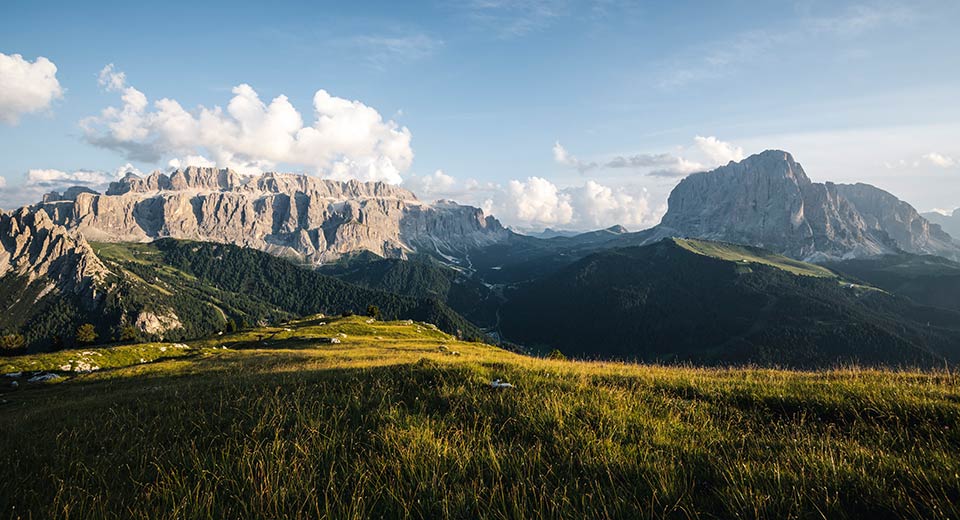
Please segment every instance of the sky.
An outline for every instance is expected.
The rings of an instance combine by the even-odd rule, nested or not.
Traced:
[[[236,2],[57,2],[5,0],[0,13],[0,208],[10,209],[39,200],[43,193],[79,184],[99,189],[128,171],[147,173],[189,165],[229,167],[248,174],[270,171],[296,172],[330,178],[402,183],[424,200],[451,199],[483,208],[517,229],[592,229],[620,224],[635,231],[656,224],[665,211],[668,193],[684,177],[771,148],[789,150],[814,181],[868,182],[894,193],[922,211],[960,207],[960,1],[851,2],[813,0],[684,2],[485,0],[406,2],[277,2],[240,5]]]

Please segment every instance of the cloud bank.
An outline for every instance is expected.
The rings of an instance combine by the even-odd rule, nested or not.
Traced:
[[[362,103],[333,96],[321,88],[313,97],[313,121],[308,126],[286,96],[280,95],[265,104],[251,86],[244,84],[234,87],[226,108],[201,106],[192,111],[185,110],[175,99],[161,98],[151,104],[143,93],[127,83],[126,75],[110,64],[100,72],[100,85],[108,91],[119,93],[123,105],[107,107],[100,114],[80,121],[86,140],[94,145],[123,153],[127,159],[155,163],[169,158],[169,164],[183,166],[197,162],[232,168],[243,173],[257,173],[277,169],[279,165],[304,169],[313,174],[339,180],[381,181],[398,184],[413,161],[410,130],[391,121],[385,121],[376,110]]]
[[[24,114],[38,112],[49,108],[52,102],[63,97],[63,90],[56,77],[57,69],[56,65],[45,57],[39,57],[33,62],[26,60],[19,54],[7,55],[0,52],[0,121],[15,126]]]
[[[561,188],[545,178],[533,176],[523,181],[511,180],[504,189],[495,190],[492,197],[483,204],[484,210],[495,215],[508,225],[533,228],[552,227],[585,230],[620,224],[633,229],[641,229],[657,224],[666,208],[651,208],[646,190],[642,188],[620,187],[608,187],[590,179],[581,186]]]

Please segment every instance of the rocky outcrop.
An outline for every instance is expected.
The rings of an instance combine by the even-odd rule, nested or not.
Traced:
[[[498,222],[478,209],[449,202],[423,204],[408,190],[384,183],[338,182],[302,175],[270,173],[247,178],[227,169],[189,167],[170,174],[156,173],[141,177],[131,173],[111,185],[106,194],[78,193],[74,200],[47,201],[37,206],[51,215],[53,221],[98,241],[147,241],[164,237],[228,243],[255,248],[280,255],[295,256],[315,264],[333,260],[346,253],[369,251],[385,257],[401,257],[418,250],[457,259],[471,248],[500,241],[510,234]]]
[[[942,229],[953,237],[954,241],[960,243],[960,207],[947,214],[936,212],[923,213],[921,215],[932,223],[939,225]]]
[[[960,256],[960,250],[945,232],[919,215],[913,207],[884,191],[866,184],[846,185],[813,183],[788,152],[770,150],[707,172],[690,175],[678,184],[669,197],[668,210],[655,234],[692,237],[754,245],[796,258],[807,260],[869,256],[900,251],[935,254],[953,258]]]
[[[149,311],[143,311],[139,313],[134,321],[134,327],[146,334],[153,335],[161,335],[168,331],[180,328],[182,324],[178,316],[171,310],[157,314]]]
[[[70,201],[75,201],[77,197],[80,193],[87,193],[96,194],[96,191],[84,186],[75,186],[67,189],[62,193],[51,191],[43,196],[43,202]]]
[[[0,214],[0,279],[9,275],[21,277],[27,284],[39,279],[49,280],[51,288],[80,293],[91,291],[95,281],[101,280],[107,271],[83,237],[75,235],[62,226],[56,224],[43,209],[22,208],[11,213]]]

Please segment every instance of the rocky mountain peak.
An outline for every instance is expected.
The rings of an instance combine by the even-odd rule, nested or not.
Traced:
[[[50,288],[54,287],[79,293],[90,289],[93,282],[102,278],[108,272],[84,238],[55,223],[44,210],[25,207],[12,212],[0,214],[0,277],[12,274],[22,277],[29,283],[45,276],[51,283]]]
[[[846,185],[813,183],[790,153],[780,150],[768,150],[708,172],[693,174],[682,180],[669,196],[668,211],[663,218],[658,235],[669,233],[674,235],[726,241],[763,247],[795,258],[811,260],[857,256],[867,256],[901,251],[936,254],[954,258],[960,257],[960,248],[937,226],[933,226],[909,205],[887,192],[866,184]]]
[[[296,256],[313,263],[331,261],[346,253],[368,251],[387,257],[402,257],[421,249],[444,256],[460,258],[466,250],[501,240],[510,234],[496,220],[479,209],[447,201],[424,205],[410,190],[381,182],[337,181],[299,174],[271,173],[255,176],[244,176],[228,169],[188,167],[170,173],[154,172],[147,176],[129,174],[112,184],[106,194],[80,193],[71,201],[46,201],[40,205],[58,225],[77,230],[98,241],[147,241],[165,237],[236,244],[286,256]]]

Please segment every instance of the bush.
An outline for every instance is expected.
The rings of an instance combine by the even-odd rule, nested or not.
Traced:
[[[98,336],[96,332],[93,324],[87,323],[78,327],[76,335],[76,342],[83,344],[90,344],[96,341]]]
[[[380,310],[378,306],[374,305],[367,305],[366,315],[379,320],[381,316]]]
[[[136,342],[139,338],[140,334],[138,329],[132,326],[126,326],[122,328],[119,338],[121,342]]]
[[[25,338],[20,334],[7,334],[0,337],[0,354],[15,354],[25,349]]]

